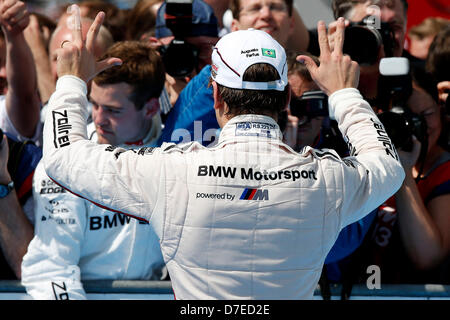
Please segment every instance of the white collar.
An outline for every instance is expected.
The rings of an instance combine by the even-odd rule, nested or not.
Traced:
[[[236,116],[229,120],[222,129],[219,138],[219,143],[220,143],[230,138],[243,137],[248,139],[251,138],[255,138],[262,139],[260,138],[282,140],[282,134],[276,121],[272,117],[261,115],[247,114]]]

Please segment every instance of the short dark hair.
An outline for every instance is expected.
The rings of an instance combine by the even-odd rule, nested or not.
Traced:
[[[368,0],[332,0],[332,4],[331,5],[334,16],[337,20],[340,17],[345,17],[354,6],[359,3],[364,3]],[[402,5],[403,3],[404,9],[405,15],[406,15],[408,8],[408,4],[407,0],[401,0]],[[376,4],[378,2],[376,1],[371,0]]]
[[[148,44],[137,41],[124,41],[116,43],[108,49],[106,53],[100,58],[100,60],[112,57],[120,58],[124,63],[120,66],[116,66],[103,71],[92,80],[98,85],[115,84],[125,82],[134,88],[129,98],[135,105],[137,110],[142,109],[146,102],[152,98],[159,98],[163,89],[165,82],[165,70],[160,56],[155,49],[151,48]]]
[[[230,9],[232,13],[234,19],[238,19],[240,14],[240,5],[242,0],[231,0],[230,3]],[[292,16],[293,8],[293,0],[284,0],[285,3],[287,7],[289,16]]]
[[[126,31],[125,30],[127,40],[141,40],[143,35],[154,36],[155,32],[156,16],[152,10],[152,6],[160,2],[160,0],[138,0],[133,8],[129,11],[128,16],[128,21]]]
[[[427,71],[431,73],[437,82],[446,81],[450,80],[450,76],[448,72],[450,68],[450,27],[449,25],[437,34],[430,46],[428,55],[426,61],[426,67]]]
[[[246,114],[252,114],[279,115],[285,108],[288,102],[289,94],[289,84],[285,87],[284,91],[270,90],[260,90],[238,89],[228,88],[217,83],[217,85],[221,99],[226,103],[229,109],[226,115],[234,116]],[[245,72],[243,76],[244,81],[264,82],[273,81],[280,79],[280,76],[274,67],[265,63],[258,63],[249,67]]]
[[[439,105],[439,99],[438,94],[437,85],[435,81],[433,81],[432,75],[428,73],[421,66],[413,65],[411,67],[411,76],[414,89],[421,91],[431,97],[435,103]],[[439,109],[440,113],[441,126],[441,132],[438,139],[437,144],[448,151],[449,146],[448,143],[449,131],[449,127],[445,125],[446,123],[445,113],[445,109],[442,105]],[[410,99],[407,101],[411,103]]]

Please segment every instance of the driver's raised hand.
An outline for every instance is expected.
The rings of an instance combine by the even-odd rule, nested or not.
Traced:
[[[338,18],[336,29],[334,33],[334,46],[333,50],[330,49],[326,26],[323,21],[318,21],[318,35],[320,50],[320,66],[317,66],[313,60],[309,57],[304,55],[299,55],[296,59],[305,64],[309,71],[312,78],[320,88],[323,91],[329,96],[336,91],[346,88],[357,88],[359,81],[359,66],[356,62],[351,60],[350,56],[343,54],[344,33],[345,29],[345,22],[343,18]]]
[[[65,75],[73,75],[78,77],[87,82],[102,71],[116,65],[120,65],[123,62],[118,58],[111,57],[97,62],[94,53],[94,45],[100,28],[105,16],[105,12],[99,12],[96,17],[89,30],[86,37],[86,41],[83,41],[82,36],[80,11],[77,5],[71,5],[72,19],[72,27],[73,41],[68,41],[66,40],[61,43],[61,48],[57,50],[57,73],[59,78]]]

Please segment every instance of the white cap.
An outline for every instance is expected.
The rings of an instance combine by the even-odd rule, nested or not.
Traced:
[[[240,89],[267,90],[272,90],[283,91],[288,83],[287,75],[288,71],[287,69],[286,54],[284,48],[267,33],[263,31],[251,29],[232,32],[222,37],[217,43],[213,50],[212,57],[212,78],[219,84],[229,88]],[[279,80],[267,82],[257,82],[243,81],[243,75],[249,66],[259,63],[266,63],[272,65],[278,72],[280,76]]]

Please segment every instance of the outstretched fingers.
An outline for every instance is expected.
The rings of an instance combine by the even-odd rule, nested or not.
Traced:
[[[343,50],[345,27],[345,20],[341,17],[336,23],[336,29],[333,33],[334,41],[334,45],[333,50],[330,49],[329,40],[329,35],[327,32],[325,23],[322,21],[318,21],[318,37],[320,49],[320,66],[317,66],[312,58],[305,55],[301,55],[296,58],[300,62],[304,63],[310,73],[312,78],[320,88],[323,91],[328,95],[342,89],[351,87],[356,88],[359,80],[359,67],[357,63],[351,60],[349,56],[343,54]]]
[[[318,30],[318,38],[320,50],[320,58],[326,58],[330,56],[331,52],[328,39],[327,31],[325,22],[321,20],[321,21],[318,22],[317,32]]]
[[[297,61],[305,65],[312,77],[314,79],[316,76],[317,71],[318,67],[312,58],[308,56],[304,55],[300,55],[296,57],[296,59]]]
[[[343,53],[344,38],[345,32],[345,21],[342,17],[337,20],[337,25],[334,40],[334,44],[333,53],[337,55],[342,55]]]
[[[80,8],[75,3],[67,8],[67,11],[70,15],[67,22],[69,29],[71,29],[72,30],[73,42],[77,45],[81,47],[83,44],[81,25],[81,17]]]
[[[105,17],[105,12],[99,12],[96,17],[89,29],[86,38],[86,48],[89,52],[93,53],[96,40],[100,29]],[[121,65],[122,63],[121,59],[112,57],[103,60],[96,63],[95,70],[97,74],[109,68],[114,66]]]
[[[96,40],[101,26],[103,22],[105,17],[105,13],[101,11],[96,15],[96,16],[93,23],[91,25],[86,36],[86,47],[88,51],[93,52],[95,43]]]
[[[318,31],[318,38],[320,49],[320,60],[328,60],[331,54],[327,32],[327,29],[324,21],[319,21],[317,29]],[[315,79],[317,75],[318,71],[318,67],[311,57],[304,55],[300,55],[296,57],[296,60],[305,65],[310,73],[313,79]]]

